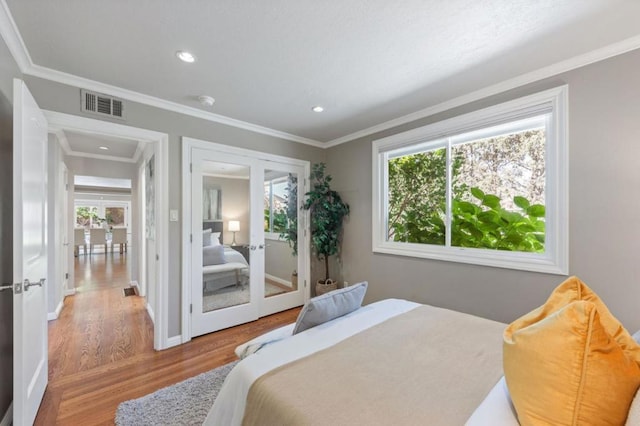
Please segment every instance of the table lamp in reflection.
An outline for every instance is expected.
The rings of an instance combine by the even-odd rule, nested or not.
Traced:
[[[232,245],[237,245],[236,240],[236,232],[240,232],[240,222],[238,221],[229,221],[228,224],[228,230],[233,233],[233,238]]]

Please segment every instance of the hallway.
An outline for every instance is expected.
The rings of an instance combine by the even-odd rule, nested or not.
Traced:
[[[128,358],[134,355],[153,352],[153,325],[146,312],[143,298],[138,296],[124,297],[123,288],[128,287],[130,281],[127,271],[128,256],[116,253],[81,255],[75,259],[76,295],[65,298],[64,307],[58,320],[49,323],[49,380],[52,380]]]
[[[188,343],[159,352],[153,351],[153,326],[144,307],[144,299],[138,296],[124,297],[122,288],[130,286],[126,265],[129,259],[117,253],[75,258],[76,294],[65,298],[64,307],[59,318],[49,323],[49,382],[35,424],[42,425],[113,425],[115,412],[119,403],[142,396],[235,360],[234,350],[236,346],[279,326],[295,322],[300,308],[293,309],[246,324],[196,338]]]

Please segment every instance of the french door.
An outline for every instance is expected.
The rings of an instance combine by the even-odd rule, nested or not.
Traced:
[[[190,160],[190,212],[186,220],[190,220],[189,248],[190,253],[189,282],[191,297],[191,337],[196,336],[255,320],[263,316],[302,305],[307,297],[308,254],[305,242],[305,214],[300,209],[305,189],[304,185],[308,167],[295,160],[262,159],[250,152],[232,153],[208,148],[192,147],[188,152]]]

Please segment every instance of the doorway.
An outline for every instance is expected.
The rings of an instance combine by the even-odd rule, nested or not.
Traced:
[[[309,273],[307,226],[307,215],[300,209],[309,170],[309,162],[246,150],[187,138],[183,139],[183,227],[183,342],[193,337],[254,320],[267,315],[302,305],[310,297],[307,284]]]
[[[164,349],[175,343],[169,339],[167,326],[168,306],[167,293],[168,259],[168,224],[165,216],[168,211],[168,134],[92,119],[49,111],[45,111],[50,133],[57,133],[63,131],[92,135],[98,138],[126,139],[144,142],[142,147],[134,150],[135,159],[129,160],[134,180],[137,175],[137,165],[152,157],[156,175],[154,190],[155,195],[152,207],[155,214],[154,239],[156,243],[153,254],[154,262],[145,264],[145,269],[153,269],[156,276],[153,283],[147,282],[147,289],[151,283],[157,289],[154,293],[156,297],[147,304],[147,311],[153,314],[153,348],[157,350]],[[89,161],[104,158],[100,147],[95,143],[96,153],[77,153],[73,143],[68,143],[66,161],[78,157],[87,164],[95,164]],[[130,223],[133,229],[140,222],[134,207],[135,203],[130,208]],[[67,254],[70,260],[69,270],[73,272],[74,245],[70,244]],[[69,215],[69,227],[68,240],[73,242],[73,215]],[[133,259],[127,267],[137,270],[137,254],[134,249]],[[82,174],[86,176],[91,174],[91,167],[87,166]],[[106,217],[108,207],[119,208],[123,206],[104,206]],[[74,211],[75,205],[70,201],[69,211]],[[134,277],[142,274],[146,271],[135,271]],[[132,232],[131,238],[144,231]],[[138,241],[130,241],[133,246],[139,246]],[[138,189],[134,183],[132,193]],[[116,210],[109,213],[119,215]],[[135,195],[131,199],[138,199]]]

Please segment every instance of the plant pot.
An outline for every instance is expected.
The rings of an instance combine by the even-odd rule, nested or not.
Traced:
[[[318,296],[329,292],[337,289],[337,282],[336,282],[331,279],[329,279],[325,281],[321,280],[317,281],[316,288],[315,287],[316,295],[317,296]]]

